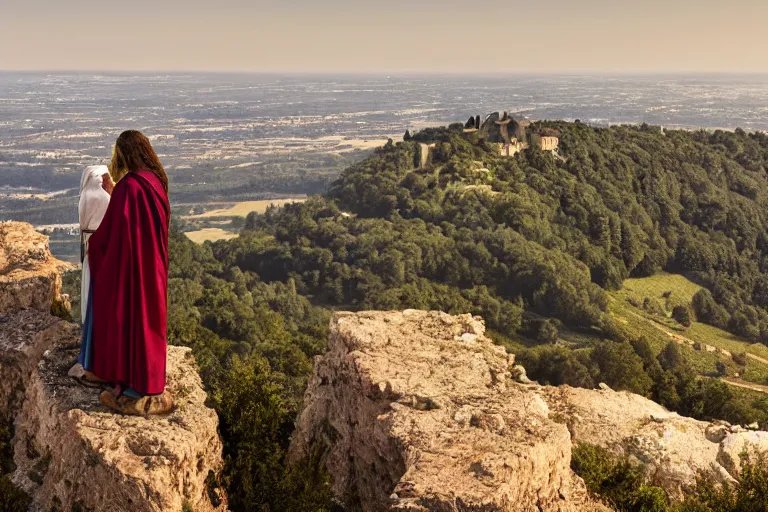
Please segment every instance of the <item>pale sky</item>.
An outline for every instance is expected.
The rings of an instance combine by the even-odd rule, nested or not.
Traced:
[[[259,0],[0,0],[0,70],[163,70],[330,72],[673,72],[768,72],[768,0],[421,0],[283,0],[268,2]]]

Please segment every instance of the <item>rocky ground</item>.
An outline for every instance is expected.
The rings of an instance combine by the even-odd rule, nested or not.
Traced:
[[[168,359],[168,388],[177,405],[172,414],[147,418],[116,416],[98,404],[98,390],[82,387],[67,377],[66,372],[76,359],[80,334],[77,326],[50,314],[51,303],[65,303],[60,296],[60,264],[50,256],[45,238],[35,233],[29,225],[20,223],[0,223],[0,372],[0,414],[14,419],[14,457],[17,467],[12,480],[32,496],[34,510],[75,510],[148,512],[189,509],[197,511],[226,510],[226,497],[215,481],[222,464],[217,414],[205,405],[206,396],[189,349],[169,346]]]
[[[590,501],[582,481],[570,471],[570,435],[566,426],[550,419],[547,405],[541,397],[512,381],[514,358],[485,338],[483,322],[468,315],[457,316],[419,311],[338,314],[332,322],[328,353],[317,360],[290,454],[295,459],[317,446],[326,446],[325,464],[333,479],[334,490],[349,510],[455,511],[542,511],[599,510],[601,506]]]
[[[514,358],[484,336],[483,322],[477,318],[409,310],[402,312],[339,313],[332,322],[328,353],[317,359],[291,448],[291,459],[297,459],[315,449],[323,449],[325,466],[333,477],[334,491],[350,511],[398,510],[535,511],[600,510],[602,506],[589,500],[582,481],[570,469],[571,450],[576,443],[597,444],[644,466],[649,481],[664,488],[673,499],[695,484],[699,473],[723,482],[732,482],[739,476],[740,454],[745,450],[768,451],[768,434],[722,423],[709,423],[684,418],[643,397],[607,389],[594,390],[540,386],[527,380]]]
[[[317,359],[289,454],[292,461],[319,450],[339,499],[348,511],[577,511],[606,510],[589,496],[582,481],[570,469],[571,451],[576,442],[600,445],[644,467],[649,482],[662,486],[672,498],[680,498],[702,473],[722,482],[734,482],[740,474],[740,454],[749,450],[768,451],[768,433],[742,426],[702,422],[679,416],[642,397],[608,389],[593,390],[540,386],[527,380],[513,357],[487,339],[481,318],[408,310],[401,312],[337,313],[331,324],[328,353]],[[217,417],[205,404],[206,397],[188,349],[169,348],[168,386],[178,405],[168,416],[147,418],[117,416],[99,406],[95,390],[82,388],[65,376],[77,352],[80,328],[51,314],[51,305],[67,305],[60,293],[60,263],[50,257],[45,239],[25,224],[0,222],[0,415],[14,419],[15,482],[31,494],[34,510],[205,511],[226,509],[226,498],[214,479],[222,463]]]

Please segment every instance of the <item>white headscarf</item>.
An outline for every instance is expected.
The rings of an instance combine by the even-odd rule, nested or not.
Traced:
[[[79,216],[80,226],[81,230],[96,230],[100,224],[108,207],[110,196],[102,187],[103,175],[109,172],[107,166],[103,165],[87,166],[82,175],[80,185]]]

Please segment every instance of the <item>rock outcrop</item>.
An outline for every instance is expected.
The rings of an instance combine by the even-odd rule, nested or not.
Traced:
[[[701,473],[723,482],[733,482],[739,472],[740,454],[745,450],[768,451],[768,432],[751,432],[722,423],[707,423],[679,416],[640,396],[614,391],[605,386],[598,390],[542,386],[529,382],[512,357],[485,337],[481,319],[409,310],[402,312],[339,313],[332,321],[328,353],[317,359],[289,454],[292,461],[320,449],[333,480],[334,492],[350,511],[402,510],[531,511],[599,510],[602,506],[589,500],[582,481],[570,469],[571,448],[579,442],[600,445],[643,465],[649,482],[662,486],[672,498],[679,498]]]
[[[601,446],[642,466],[649,481],[664,488],[671,498],[682,499],[685,489],[695,486],[697,475],[707,475],[720,482],[734,483],[739,476],[742,452],[768,452],[768,432],[747,432],[739,426],[732,427],[724,422],[710,423],[699,421],[668,411],[658,404],[641,396],[607,389],[591,390],[563,386],[559,387],[542,387],[537,391],[548,404],[551,417],[567,424],[574,443],[587,443]]]
[[[47,237],[34,231],[29,224],[18,222],[0,222],[0,315],[17,310],[30,308],[45,312],[49,311],[53,302],[59,298],[61,291],[61,269],[70,266],[51,257]]]
[[[599,510],[600,506],[589,501],[583,482],[570,471],[570,435],[565,425],[550,420],[547,404],[537,395],[511,381],[514,358],[485,338],[483,324],[476,318],[410,310],[405,312],[337,314],[332,322],[328,354],[317,359],[289,456],[297,460],[318,446],[326,447],[325,464],[332,477],[334,490],[348,510],[458,511],[537,511]]]
[[[35,511],[59,510],[152,512],[190,508],[196,511],[226,510],[226,498],[215,482],[222,463],[222,446],[218,433],[218,420],[214,411],[205,406],[206,396],[188,348],[168,347],[168,387],[176,402],[176,409],[170,415],[147,418],[116,416],[98,405],[98,390],[83,388],[65,375],[76,358],[80,334],[80,327],[50,315],[51,304],[61,292],[60,262],[51,257],[46,239],[22,223],[0,223],[0,374],[0,415],[13,418],[15,472],[12,480],[31,495]]]
[[[0,417],[13,417],[22,405],[26,383],[44,352],[74,327],[49,314],[52,305],[60,297],[62,283],[60,270],[67,265],[52,257],[49,250],[47,238],[33,230],[29,224],[17,222],[0,222],[0,376]]]
[[[205,395],[189,348],[168,347],[168,389],[175,398],[176,408],[170,415],[150,418],[120,416],[107,411],[98,404],[98,391],[82,387],[65,375],[77,354],[77,344],[69,349],[61,347],[48,351],[26,385],[26,400],[15,422],[15,461],[18,467],[14,479],[19,486],[28,491],[37,505],[46,512],[54,506],[64,510],[125,511],[181,511],[185,502],[195,511],[225,510],[223,497],[216,487],[216,472],[220,470],[222,446],[217,432],[218,420],[215,412],[204,405]]]

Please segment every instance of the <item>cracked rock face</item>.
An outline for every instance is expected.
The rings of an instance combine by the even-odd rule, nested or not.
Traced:
[[[338,313],[332,321],[327,355],[317,358],[289,455],[293,461],[318,449],[333,480],[334,491],[349,511],[535,511],[602,510],[601,505],[591,502],[580,479],[570,469],[571,449],[578,442],[602,446],[644,467],[648,482],[663,487],[671,498],[678,499],[695,484],[698,473],[722,482],[736,482],[740,469],[740,455],[744,450],[768,452],[768,432],[747,431],[723,422],[708,423],[676,415],[644,397],[603,387],[599,390],[542,386],[528,381],[514,359],[484,336],[483,323],[477,318],[407,310],[403,312]]]
[[[99,390],[82,387],[67,377],[67,370],[75,362],[80,342],[80,327],[50,315],[52,302],[60,298],[61,286],[60,270],[67,266],[50,256],[46,237],[38,235],[28,223],[0,223],[0,399],[0,417],[14,419],[14,460],[17,466],[12,480],[32,496],[32,511],[65,510],[131,512],[181,511],[185,506],[197,511],[226,510],[226,497],[216,483],[216,476],[222,465],[222,446],[218,433],[218,419],[214,411],[205,406],[206,397],[189,348],[168,347],[168,390],[172,393],[177,407],[170,415],[146,418],[117,416],[98,405]]]
[[[481,320],[467,315],[457,316],[408,310],[404,312],[366,312],[355,314],[339,314],[332,320],[328,354],[317,359],[289,456],[294,461],[317,447],[325,448],[325,465],[333,479],[334,491],[348,510],[453,511],[540,511],[601,510],[600,506],[589,501],[583,482],[570,471],[571,441],[567,427],[549,419],[547,404],[537,395],[512,381],[513,358],[485,337]]]
[[[79,328],[51,315],[30,309],[0,318],[0,389],[0,417],[11,420],[20,409],[24,401],[26,386],[44,352],[53,346],[55,340],[74,335],[79,336]]]
[[[168,347],[168,388],[176,402],[176,410],[168,416],[129,417],[113,414],[98,404],[98,390],[83,387],[65,375],[77,354],[77,338],[71,338],[71,348],[59,347],[47,352],[26,385],[26,401],[17,417],[14,450],[17,469],[13,480],[32,495],[36,508],[47,511],[56,506],[61,510],[126,511],[181,511],[185,502],[196,511],[226,510],[223,495],[215,484],[215,476],[220,469],[222,446],[217,432],[218,420],[215,412],[204,405],[205,397],[189,348]]]
[[[696,420],[668,411],[660,405],[639,395],[607,389],[599,391],[562,386],[541,388],[542,396],[548,404],[552,413],[568,425],[574,443],[587,443],[601,446],[644,466],[648,481],[663,488],[672,499],[682,499],[685,492],[695,486],[697,475],[705,475],[719,482],[735,483],[740,473],[741,452],[768,452],[768,432],[745,432],[724,422],[709,423]]]
[[[31,225],[19,222],[0,222],[0,317],[16,310],[31,308],[48,313],[54,300],[58,298],[61,291],[61,270],[71,266],[52,257],[50,253],[47,237],[34,231]]]

